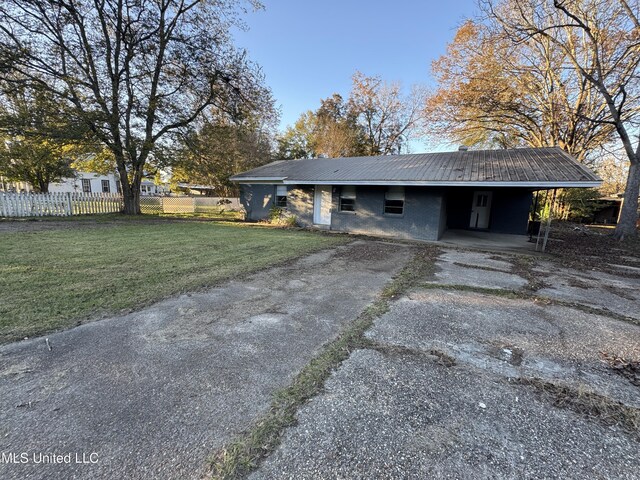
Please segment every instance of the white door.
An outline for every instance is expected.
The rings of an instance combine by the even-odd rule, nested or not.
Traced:
[[[314,224],[323,225],[330,225],[331,221],[332,186],[328,185],[316,185],[314,193]]]
[[[470,219],[470,228],[484,229],[488,228],[490,215],[491,206],[492,192],[484,191],[478,191],[474,192],[471,216]]]

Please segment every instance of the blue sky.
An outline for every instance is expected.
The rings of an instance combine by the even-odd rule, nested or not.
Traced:
[[[432,84],[430,73],[431,62],[442,54],[461,22],[476,13],[476,0],[445,0],[441,2],[409,0],[374,1],[352,0],[297,1],[291,0],[263,0],[266,9],[250,13],[245,17],[249,30],[235,35],[237,45],[248,50],[251,59],[261,65],[282,113],[281,128],[293,123],[303,111],[318,108],[320,99],[337,92],[346,97],[350,89],[352,75],[356,69],[367,75],[378,75],[389,81],[401,81],[405,88],[414,83]]]

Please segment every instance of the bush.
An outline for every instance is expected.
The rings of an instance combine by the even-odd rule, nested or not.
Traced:
[[[275,225],[286,227],[292,227],[296,226],[296,219],[295,215],[291,215],[286,209],[279,207],[272,207],[269,212],[268,223]]]

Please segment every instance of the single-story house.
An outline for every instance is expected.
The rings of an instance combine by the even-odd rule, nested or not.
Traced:
[[[324,158],[277,161],[231,177],[240,184],[240,199],[245,209],[247,219],[256,221],[267,218],[274,207],[286,209],[300,225],[346,232],[424,240],[438,240],[446,229],[473,229],[499,233],[526,234],[534,191],[564,188],[598,187],[602,180],[558,147],[493,150],[462,150],[451,152],[340,158]]]

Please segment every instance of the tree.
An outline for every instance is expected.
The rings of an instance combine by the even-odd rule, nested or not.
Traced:
[[[624,192],[625,187],[628,174],[628,168],[627,163],[624,159],[620,159],[617,155],[607,154],[602,159],[597,166],[597,173],[602,178],[603,182],[599,189],[603,195],[616,195]]]
[[[316,157],[314,132],[317,119],[313,111],[307,111],[300,116],[293,126],[288,126],[282,134],[276,138],[278,146],[276,155],[278,159],[293,159],[312,158]]]
[[[67,177],[71,177],[75,175],[74,171],[71,167],[72,160],[67,155],[66,146],[40,139],[26,138],[16,138],[11,140],[7,140],[5,145],[0,148],[0,175],[11,181],[24,181],[30,183],[36,192],[48,193],[49,184]]]
[[[237,185],[229,180],[230,176],[270,162],[272,158],[272,129],[277,116],[272,104],[268,104],[264,110],[246,115],[242,118],[233,118],[219,111],[210,116],[201,128],[185,136],[182,140],[180,151],[176,155],[177,160],[172,163],[172,183],[182,182],[209,185],[225,196],[237,195]]]
[[[251,96],[257,92],[265,93],[259,70],[246,59],[246,55],[233,47],[229,33],[232,26],[243,26],[238,17],[242,9],[232,0],[203,1],[199,0],[4,0],[0,6],[0,77],[14,84],[37,85],[66,106],[111,151],[118,169],[127,214],[139,214],[140,185],[147,164],[157,146],[171,142],[173,136],[199,119],[209,106],[232,112],[241,104],[257,100]],[[254,0],[249,0],[249,5],[259,6]]]
[[[334,93],[331,97],[321,100],[321,105],[315,113],[316,120],[313,131],[313,144],[315,151],[324,156],[331,158],[366,155],[366,151],[364,133],[357,123],[357,115],[345,103],[341,95]]]
[[[427,100],[427,111],[429,131],[465,145],[479,145],[502,148],[559,146],[582,162],[590,160],[589,152],[611,140],[614,130],[610,125],[590,119],[604,120],[607,111],[594,96],[594,88],[572,69],[565,69],[566,55],[544,39],[534,38],[515,44],[505,36],[499,23],[489,21],[483,24],[467,20],[458,30],[452,43],[448,45],[447,53],[434,62],[432,70],[438,82],[438,88]]]
[[[365,155],[386,155],[400,152],[417,132],[423,118],[423,108],[425,101],[426,93],[423,87],[416,85],[412,87],[409,95],[403,95],[400,83],[387,83],[377,76],[369,77],[357,71],[352,78],[352,88],[348,103],[349,114],[354,117],[364,133]]]
[[[91,136],[85,129],[67,120],[66,112],[41,89],[9,88],[5,85],[5,92],[0,98],[0,175],[14,181],[24,181],[30,183],[35,190],[46,193],[50,183],[76,175],[71,165],[75,159],[90,152],[95,145],[91,143]]]
[[[425,91],[421,86],[414,86],[408,96],[403,94],[399,83],[387,83],[378,77],[368,77],[357,71],[353,77],[352,91],[346,102],[338,92],[322,101],[318,110],[306,112],[278,138],[278,157],[285,159],[299,158],[361,156],[385,155],[400,152],[417,133],[422,119]]]
[[[76,171],[99,173],[97,174],[105,175],[110,174],[118,170],[112,152],[107,148],[98,144],[94,150],[86,154],[80,155],[75,159],[71,165]]]
[[[602,106],[607,116],[593,118],[584,116],[595,124],[612,126],[628,158],[629,167],[623,205],[615,234],[618,239],[637,234],[636,225],[638,217],[638,197],[640,193],[640,138],[637,134],[640,102],[639,68],[640,62],[640,6],[637,0],[510,0],[483,0],[482,4],[486,13],[502,27],[504,34],[516,44],[532,39],[547,42],[565,57],[562,67],[577,73],[582,81],[594,89],[594,97]]]

